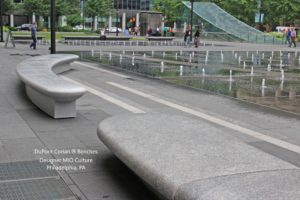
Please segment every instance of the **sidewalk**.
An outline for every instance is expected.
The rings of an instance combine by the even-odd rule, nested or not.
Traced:
[[[48,46],[38,46],[36,50],[31,50],[28,45],[17,44],[16,48],[4,48],[0,42],[0,176],[0,200],[23,199],[29,200],[36,199],[66,199],[98,200],[102,199],[125,200],[155,200],[159,198],[146,187],[142,181],[105,147],[97,137],[96,130],[99,122],[109,117],[130,112],[124,108],[88,92],[77,102],[78,116],[73,119],[54,120],[42,112],[29,101],[24,92],[24,86],[17,77],[15,69],[18,64],[27,58],[34,56],[48,54]],[[300,143],[299,130],[300,126],[299,117],[219,96],[176,87],[156,81],[125,73],[121,75],[106,69],[98,68],[91,68],[77,65],[70,71],[62,75],[92,87],[99,92],[138,108],[148,113],[163,113],[189,115],[178,110],[109,85],[108,82],[114,82],[158,97],[178,104],[246,128],[295,145],[299,147]],[[259,149],[262,154],[270,156],[275,160],[290,166],[298,171],[300,166],[299,154],[277,146],[262,140],[241,134],[233,130],[213,124],[215,126],[253,148]],[[236,50],[288,50],[289,48],[249,44],[226,43],[223,47],[204,47],[200,50],[220,50],[225,49],[229,51]],[[91,46],[82,47],[57,44],[57,51],[83,50],[90,51],[95,48]],[[103,47],[103,50],[108,51],[136,50],[136,47],[115,47]],[[141,47],[140,49],[149,51],[151,49],[163,51],[180,49],[172,47]],[[50,162],[54,162],[60,159],[65,159],[56,170],[46,169]],[[82,160],[75,164],[67,162],[78,158]]]
[[[146,199],[153,200],[157,198],[145,187],[141,181],[102,144],[96,136],[96,129],[99,122],[110,115],[99,108],[90,109],[88,105],[81,105],[77,118],[71,119],[55,120],[44,114],[29,101],[24,92],[24,87],[16,75],[15,70],[18,63],[30,57],[49,53],[47,46],[38,46],[36,50],[32,50],[26,45],[17,44],[17,48],[3,48],[3,44],[0,44],[0,135],[0,199],[20,199],[44,199],[73,199],[78,196],[82,199],[96,200],[101,199],[128,200],[137,199],[135,200]],[[72,169],[67,171],[58,171],[46,170],[47,159],[62,158],[71,158],[87,159],[81,162],[80,165],[84,165],[85,169],[76,170]],[[55,153],[49,154],[41,151],[48,150],[64,150],[66,151],[74,149],[91,151],[85,154],[79,152],[73,156],[66,153]],[[94,98],[90,94],[88,98]],[[41,162],[41,158],[46,159]],[[12,198],[8,195],[16,196]],[[18,173],[14,172],[17,168]],[[32,193],[25,191],[33,191]]]

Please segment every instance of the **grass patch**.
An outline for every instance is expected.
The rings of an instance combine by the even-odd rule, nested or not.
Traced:
[[[100,35],[96,33],[86,32],[56,32],[56,39],[60,40],[65,36],[98,36]],[[31,36],[31,33],[29,32],[13,31],[13,35],[30,36]],[[45,37],[45,39],[50,39],[51,35],[50,32],[38,32],[37,35],[40,36]]]

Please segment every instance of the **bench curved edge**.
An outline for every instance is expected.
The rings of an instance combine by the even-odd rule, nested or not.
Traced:
[[[213,126],[208,122],[196,120],[188,117],[182,116],[162,114],[152,114],[128,114],[111,117],[104,120],[99,124],[97,131],[98,136],[101,141],[124,163],[153,189],[159,194],[165,198],[171,200],[190,200],[195,199],[212,200],[214,196],[204,196],[208,193],[203,188],[212,189],[220,189],[218,194],[234,192],[238,195],[248,195],[249,199],[259,193],[265,197],[264,200],[274,200],[268,195],[267,190],[261,191],[260,183],[267,183],[271,189],[273,182],[279,181],[276,183],[283,195],[290,192],[291,199],[299,194],[298,189],[300,185],[300,180],[294,177],[300,177],[300,169],[289,163],[274,157],[251,146],[230,135],[225,131]],[[280,181],[283,177],[290,183],[296,184],[293,190],[289,190],[288,187],[283,187]],[[238,191],[231,187],[233,183],[238,186],[244,184]],[[250,194],[246,192],[252,184],[257,184],[257,187],[253,187]],[[222,188],[216,187],[220,182],[225,183]],[[233,200],[232,196],[229,196],[223,200]],[[262,182],[270,177],[270,181]],[[220,199],[220,195],[214,199]]]
[[[46,55],[30,58],[20,63],[16,68],[16,72],[19,77],[25,85],[26,93],[30,100],[42,110],[51,116],[55,118],[61,118],[76,117],[76,100],[82,96],[86,93],[86,89],[74,84],[67,81],[58,76],[57,76],[55,72],[61,72],[69,70],[70,68],[65,66],[68,64],[80,58],[76,55],[66,54],[56,54],[54,55]]]

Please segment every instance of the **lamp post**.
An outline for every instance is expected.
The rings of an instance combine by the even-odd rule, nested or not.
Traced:
[[[0,0],[0,33],[1,31],[0,35],[1,33],[0,42],[3,42],[3,22],[2,18],[3,12],[3,0]]]
[[[83,28],[84,31],[85,28],[85,20],[84,5],[85,4],[84,0],[80,0],[80,15],[82,22],[81,20],[81,24]]]
[[[117,1],[116,14],[116,36],[118,36],[119,32],[118,28],[119,14],[119,0]]]
[[[190,0],[191,4],[191,14],[190,18],[191,22],[190,20],[191,27],[191,31],[190,29],[191,34],[190,37],[190,41],[192,41],[193,35],[193,11],[194,1],[196,0]]]
[[[51,0],[51,49],[50,47],[51,51],[51,54],[55,54],[56,52],[56,39],[55,35],[56,29],[56,15],[55,0]]]

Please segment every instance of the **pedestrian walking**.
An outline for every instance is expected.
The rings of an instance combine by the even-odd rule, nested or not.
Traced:
[[[190,42],[191,30],[189,29],[187,29],[184,36],[185,47],[189,47],[190,46]]]
[[[147,31],[148,37],[152,36],[152,28],[150,26]]]
[[[36,23],[34,22],[31,27],[31,36],[33,41],[30,45],[30,48],[36,49],[37,39],[37,30]]]
[[[138,36],[138,33],[139,29],[136,25],[134,28],[134,35],[137,36]]]
[[[291,38],[290,47],[291,47],[293,43],[294,47],[296,47],[296,43],[297,33],[294,27],[291,32]]]
[[[198,27],[194,35],[194,42],[195,48],[198,48],[200,41],[200,31],[199,27]]]
[[[126,27],[124,31],[124,36],[129,37],[130,35],[130,33],[128,27]]]
[[[285,44],[288,44],[290,47],[291,39],[291,31],[289,27],[286,31],[286,39]]]

